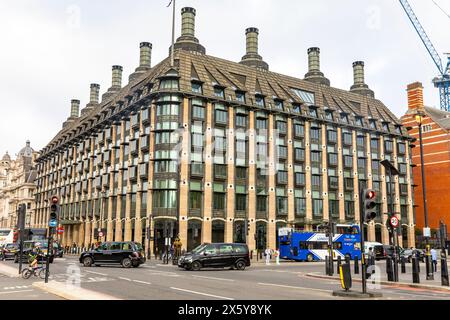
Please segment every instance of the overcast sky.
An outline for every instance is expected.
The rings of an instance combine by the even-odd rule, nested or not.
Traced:
[[[15,155],[29,138],[35,150],[41,150],[61,128],[63,122],[70,114],[70,99],[80,99],[83,107],[88,103],[90,83],[100,83],[102,94],[111,84],[111,66],[116,64],[124,66],[124,85],[128,80],[128,76],[137,66],[139,59],[139,43],[145,41],[153,43],[152,65],[167,57],[171,39],[171,9],[166,7],[170,0],[20,0],[14,1],[0,0],[0,156],[6,152]],[[437,70],[397,0],[177,0],[177,37],[180,32],[180,7],[191,6],[197,9],[197,36],[207,50],[207,54],[238,62],[245,53],[245,28],[254,26],[260,28],[260,53],[273,71],[301,78],[307,73],[307,48],[317,46],[321,48],[322,69],[334,87],[349,89],[353,82],[352,62],[358,60],[366,61],[366,81],[380,99],[399,117],[406,111],[406,85],[419,80],[424,84],[426,105],[438,106],[438,92],[430,82],[437,74]],[[450,51],[450,38],[444,31],[450,28],[450,19],[435,6],[431,0],[409,0],[440,54]],[[450,12],[450,1],[436,0],[446,12]]]

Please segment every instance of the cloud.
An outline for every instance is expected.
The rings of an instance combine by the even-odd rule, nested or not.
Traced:
[[[124,65],[124,82],[137,66],[139,57],[139,43],[146,40],[153,43],[153,65],[167,57],[171,34],[171,9],[166,7],[168,0],[95,0],[63,1],[59,0],[21,1],[0,2],[0,37],[2,41],[1,60],[0,94],[2,98],[0,124],[0,156],[7,150],[13,155],[30,139],[35,149],[42,149],[60,129],[63,121],[69,116],[71,99],[79,98],[84,106],[88,101],[90,83],[100,83],[102,93],[111,85],[111,65]],[[307,71],[307,47],[318,46],[322,48],[322,70],[336,87],[347,89],[352,85],[352,62],[358,60],[366,61],[366,81],[384,103],[399,117],[406,111],[406,84],[421,80],[425,86],[425,98],[428,105],[438,105],[438,91],[430,84],[437,71],[401,7],[396,1],[322,0],[313,1],[301,0],[177,0],[177,36],[180,28],[179,11],[182,6],[194,6],[197,10],[197,35],[209,54],[238,62],[245,52],[245,28],[253,26],[260,28],[260,52],[270,65],[271,70],[302,78]],[[450,40],[442,30],[448,29],[448,19],[432,3],[410,0],[413,6],[439,52],[449,51]],[[450,11],[449,5],[439,1],[443,8]]]

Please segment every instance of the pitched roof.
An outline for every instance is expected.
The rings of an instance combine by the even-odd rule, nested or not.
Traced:
[[[433,120],[435,122],[442,128],[446,130],[450,130],[450,112],[444,111],[439,109],[428,107],[424,107],[425,111]]]
[[[390,123],[391,132],[394,132],[394,125],[401,125],[400,120],[379,100],[352,92],[280,74],[207,55],[195,53],[184,50],[175,50],[175,65],[180,77],[180,91],[192,95],[192,80],[198,80],[203,82],[203,96],[212,99],[220,99],[214,95],[214,87],[218,85],[225,88],[225,100],[231,102],[236,101],[236,90],[246,92],[246,104],[259,108],[256,104],[255,95],[260,94],[265,96],[266,108],[270,110],[274,104],[274,100],[280,99],[285,101],[285,112],[291,113],[292,104],[299,104],[307,107],[313,105],[321,109],[329,109],[348,114]],[[140,91],[147,95],[159,89],[160,77],[172,69],[170,65],[170,58],[166,58],[141,76],[129,83],[109,99],[98,104],[94,109],[78,118],[61,130],[44,150],[43,155],[78,134],[79,128],[84,127],[89,128],[117,114],[117,106],[119,101],[126,101],[128,97],[134,97],[136,92]],[[149,84],[153,84],[151,91],[147,91]],[[313,97],[313,102],[305,100],[309,97]]]

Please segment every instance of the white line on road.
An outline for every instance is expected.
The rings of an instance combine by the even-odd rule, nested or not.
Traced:
[[[228,279],[220,278],[212,277],[202,276],[194,275],[191,277],[206,279],[208,279],[222,281],[234,282],[236,280]]]
[[[8,294],[17,293],[30,292],[35,291],[31,289],[29,290],[24,290],[12,291],[4,292],[0,292],[0,296],[2,294]]]
[[[134,280],[132,281],[138,283],[142,284],[151,285],[151,283],[143,281],[138,280]]]
[[[132,280],[127,278],[119,277],[118,279],[124,280],[127,281],[132,281]]]
[[[205,296],[216,298],[224,300],[235,300],[232,298],[224,297],[210,294],[199,292],[183,289],[172,287],[171,288],[172,290],[181,291],[183,292],[195,294]]]
[[[300,287],[284,285],[275,284],[265,283],[258,283],[258,285],[267,286],[272,286],[277,287],[294,289],[307,290],[322,292],[324,292],[329,293],[333,291],[329,290],[319,289],[312,288]]]
[[[84,272],[88,273],[104,276],[108,276],[108,274],[101,273],[92,271],[86,271]]]

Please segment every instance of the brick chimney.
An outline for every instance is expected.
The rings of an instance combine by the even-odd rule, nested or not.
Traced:
[[[414,110],[423,109],[424,108],[423,87],[422,83],[420,82],[417,82],[410,84],[407,86],[408,104],[408,110],[410,111]]]

